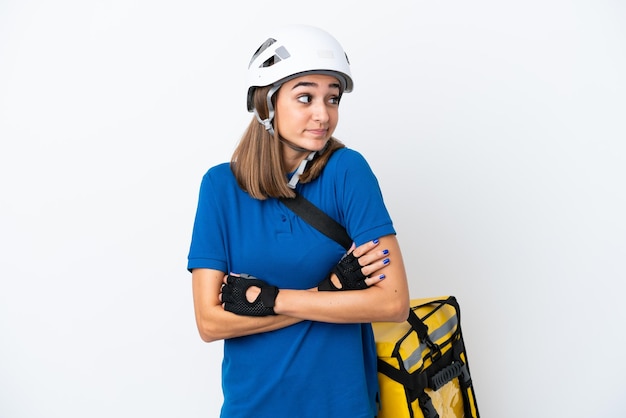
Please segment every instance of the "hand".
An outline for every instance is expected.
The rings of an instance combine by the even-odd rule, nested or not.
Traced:
[[[279,291],[277,287],[269,285],[266,282],[248,274],[235,275],[229,274],[226,278],[225,284],[222,286],[221,297],[225,310],[239,315],[254,316],[260,316],[277,315],[274,311],[275,301],[277,295]],[[261,290],[258,295],[251,303],[247,298],[247,290],[253,286]]]
[[[375,277],[368,276],[379,271],[389,264],[390,260],[388,257],[389,252],[386,249],[381,251],[375,248],[378,244],[378,240],[374,240],[355,248],[355,244],[331,271],[331,274],[318,285],[318,290],[324,291],[345,290],[358,290],[365,289],[381,280],[385,278],[385,274],[380,274]]]

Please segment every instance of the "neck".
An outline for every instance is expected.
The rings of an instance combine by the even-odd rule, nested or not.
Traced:
[[[295,171],[301,162],[306,159],[308,155],[315,152],[296,146],[285,140],[281,139],[283,145],[282,150],[284,165],[288,173]]]

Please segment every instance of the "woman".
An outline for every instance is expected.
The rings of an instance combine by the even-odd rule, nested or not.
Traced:
[[[230,162],[213,167],[203,176],[188,262],[192,276],[195,313],[200,336],[204,341],[225,340],[222,370],[223,405],[221,417],[339,417],[375,417],[377,410],[376,352],[370,321],[406,321],[409,306],[408,287],[401,252],[375,176],[361,154],[348,148],[332,136],[338,121],[338,107],[342,94],[353,89],[348,59],[340,44],[329,34],[311,26],[295,25],[276,30],[252,57],[249,68],[248,110],[255,113]],[[345,249],[313,228],[280,202],[280,197],[293,197],[296,190],[346,227],[355,244],[342,264]],[[357,265],[357,279],[342,267],[348,258]]]

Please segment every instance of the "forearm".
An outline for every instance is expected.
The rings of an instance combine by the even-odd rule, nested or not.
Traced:
[[[202,317],[197,317],[196,321],[201,338],[206,342],[227,339],[271,331],[289,326],[301,321],[301,319],[282,315],[260,317],[244,316],[238,315],[225,311],[220,304],[205,312]]]
[[[201,338],[206,342],[237,337],[270,331],[286,327],[301,321],[301,319],[281,315],[262,317],[256,317],[240,316],[224,310],[219,295],[224,273],[216,270],[206,269],[194,269],[192,273],[192,284],[196,324]]]
[[[276,300],[275,312],[292,317],[323,322],[342,323],[358,323],[383,321],[396,322],[401,322],[407,319],[409,303],[408,296],[403,292],[391,293],[387,290],[381,289],[378,284],[367,289],[329,292],[290,290],[281,290]]]

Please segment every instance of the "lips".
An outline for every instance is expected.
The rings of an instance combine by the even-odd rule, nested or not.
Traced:
[[[324,129],[315,129],[311,130],[308,130],[309,133],[315,136],[322,137],[326,136],[328,130]]]

